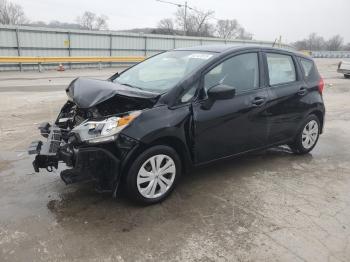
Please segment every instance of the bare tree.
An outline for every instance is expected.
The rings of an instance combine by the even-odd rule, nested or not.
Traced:
[[[292,44],[299,50],[307,50],[316,51],[325,50],[326,48],[326,43],[323,37],[319,36],[315,33],[311,33],[308,37],[308,38],[298,41]]]
[[[95,30],[106,30],[108,29],[108,25],[107,23],[108,17],[105,15],[101,15],[98,17],[96,17],[95,24]]]
[[[199,11],[193,8],[192,8],[185,13],[186,11],[182,8],[179,8],[176,13],[175,16],[176,23],[179,29],[185,28],[185,35],[194,36],[213,36],[214,30],[214,26],[208,22],[210,18],[215,12],[210,10],[206,11]]]
[[[346,44],[344,47],[343,45],[343,50],[346,51],[350,51],[350,43]]]
[[[323,37],[319,36],[315,33],[311,33],[309,36],[308,40],[307,38],[307,43],[309,48],[306,49],[310,50],[315,51],[323,50],[325,47],[325,41]]]
[[[167,18],[163,19],[158,23],[158,27],[152,31],[153,33],[176,34],[183,34],[189,36],[194,36],[211,37],[218,36],[222,38],[229,39],[237,38],[246,39],[252,39],[252,34],[246,32],[244,28],[240,26],[236,19],[230,20],[229,19],[223,20],[218,20],[217,24],[210,23],[210,20],[213,19],[214,11],[208,10],[199,10],[195,8],[187,6],[184,9],[181,5],[177,10],[175,14],[175,19]]]
[[[108,25],[107,23],[108,17],[104,15],[98,16],[94,13],[93,12],[85,11],[83,15],[82,16],[77,18],[77,21],[79,25],[80,25],[82,29],[93,30],[101,30],[108,29]]]
[[[308,38],[292,43],[292,45],[297,48],[295,49],[301,50],[322,51],[320,50],[336,51],[348,49],[350,49],[349,43],[347,48],[347,46],[343,46],[343,39],[340,35],[336,35],[331,38],[327,41],[321,36],[319,36],[315,33],[311,33]]]
[[[12,3],[6,0],[0,0],[0,24],[18,25],[23,24],[27,22],[27,18],[25,16],[23,9],[20,5]]]
[[[174,25],[174,23],[172,19],[170,18],[167,18],[160,20],[158,24],[158,28],[157,28],[159,33],[168,34],[175,34]]]
[[[199,36],[213,36],[215,30],[214,26],[210,23],[209,24],[208,20],[214,13],[214,11],[209,11],[196,11],[197,13],[197,15],[191,14],[193,15],[192,18],[194,22],[194,34],[196,34]]]
[[[327,50],[332,51],[340,51],[342,49],[343,43],[343,37],[342,37],[339,35],[335,35],[326,42]]]
[[[88,11],[85,11],[83,15],[82,16],[77,18],[77,22],[79,23],[81,27],[85,29],[92,30],[94,29],[94,22],[96,18],[96,14]]]
[[[307,39],[302,39],[304,40],[300,40],[293,43],[291,44],[298,50],[308,50],[309,48],[308,42]]]
[[[253,38],[253,35],[245,30],[243,27],[241,27],[239,28],[239,32],[237,38],[237,39],[250,40],[254,39]]]
[[[199,30],[199,36],[206,37],[213,37],[215,33],[215,26],[211,23],[210,23],[207,22],[202,25],[201,26],[201,30]]]
[[[242,27],[240,25],[236,19],[231,20],[227,19],[225,20],[218,20],[216,26],[216,31],[217,35],[221,38],[228,39],[238,39],[236,38],[243,39],[252,39],[252,34],[248,32]]]
[[[236,19],[231,20],[227,19],[223,20],[218,20],[216,25],[216,29],[217,35],[221,38],[227,39],[231,39],[236,38],[240,27]]]

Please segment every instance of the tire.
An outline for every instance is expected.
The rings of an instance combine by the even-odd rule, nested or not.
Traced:
[[[289,144],[289,146],[294,153],[299,155],[306,154],[313,150],[317,143],[319,138],[321,125],[320,127],[320,122],[317,116],[312,114],[307,117],[304,122],[295,140],[292,144]]]
[[[350,78],[350,75],[348,74],[344,74],[344,77],[348,79]]]
[[[182,167],[180,158],[174,149],[168,146],[158,145],[150,148],[141,153],[136,159],[130,168],[125,179],[126,185],[126,189],[129,199],[139,204],[148,205],[158,203],[167,198],[174,188],[181,174]],[[162,172],[162,168],[166,170]]]

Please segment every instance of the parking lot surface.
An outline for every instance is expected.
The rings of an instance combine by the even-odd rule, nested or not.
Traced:
[[[40,138],[36,127],[38,123],[54,119],[66,99],[64,88],[75,76],[86,76],[104,79],[113,73],[116,69],[92,70],[74,70],[63,72],[21,72],[0,73],[0,239],[0,261],[224,261],[350,261],[350,80],[336,73],[338,59],[317,59],[317,64],[326,84],[324,95],[327,113],[324,133],[312,153],[304,156],[295,156],[284,146],[203,167],[192,171],[183,178],[169,199],[158,205],[143,207],[132,205],[121,193],[116,200],[107,195],[96,193],[91,184],[66,185],[59,179],[59,171],[52,173],[44,172],[34,173],[31,164],[33,158],[27,155],[26,149],[31,141]]]

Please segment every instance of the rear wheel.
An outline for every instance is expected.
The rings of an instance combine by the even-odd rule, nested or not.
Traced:
[[[293,143],[289,145],[293,152],[297,154],[305,154],[310,152],[316,145],[319,137],[320,131],[320,123],[318,117],[314,115],[310,115],[305,121],[294,142]]]
[[[350,78],[350,74],[344,74],[345,79],[346,78]]]
[[[165,199],[171,192],[174,188],[181,173],[181,161],[175,150],[170,147],[158,145],[148,149],[139,155],[134,162],[129,171],[126,178],[126,182],[127,192],[130,199],[142,204],[152,204],[157,203]]]

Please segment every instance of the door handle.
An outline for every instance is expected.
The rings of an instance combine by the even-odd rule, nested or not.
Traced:
[[[253,100],[252,104],[254,107],[258,107],[264,104],[265,102],[265,98],[261,97],[257,97]]]
[[[307,88],[305,87],[301,87],[298,92],[297,94],[301,96],[305,95],[307,92]]]

